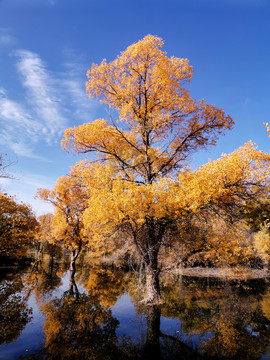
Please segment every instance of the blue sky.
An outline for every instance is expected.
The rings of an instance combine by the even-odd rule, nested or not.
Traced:
[[[107,115],[106,109],[95,100],[88,99],[85,90],[86,72],[93,62],[98,63],[103,59],[112,60],[128,46],[148,34],[157,35],[165,41],[164,49],[168,54],[189,59],[194,71],[193,79],[189,88],[192,96],[225,109],[234,119],[235,127],[217,142],[217,146],[194,156],[192,162],[193,167],[232,151],[251,139],[260,149],[269,152],[270,142],[263,124],[270,121],[270,0],[264,0],[78,0],[0,0],[0,153],[6,153],[15,164],[8,170],[16,180],[0,179],[1,189],[17,196],[18,200],[29,202],[37,215],[51,211],[47,204],[33,199],[38,187],[51,188],[59,176],[67,174],[70,168],[79,158],[75,155],[66,153],[60,146],[63,130]]]

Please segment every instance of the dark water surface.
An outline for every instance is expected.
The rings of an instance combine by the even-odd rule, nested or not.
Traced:
[[[161,276],[161,285],[164,304],[159,307],[142,306],[141,301],[143,292],[143,279],[136,273],[98,266],[90,266],[79,268],[75,276],[62,265],[40,264],[26,270],[0,272],[0,359],[10,360],[17,359],[179,359],[268,359],[270,351],[270,288],[265,280],[255,280],[247,282],[223,281],[216,279],[181,277],[167,273]]]

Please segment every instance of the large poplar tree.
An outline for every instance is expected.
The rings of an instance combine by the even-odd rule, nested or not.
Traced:
[[[158,257],[161,244],[168,236],[168,232],[173,222],[185,217],[191,211],[204,207],[211,202],[212,208],[220,197],[223,203],[231,204],[236,199],[228,195],[228,190],[232,193],[248,182],[244,175],[250,176],[246,170],[232,177],[222,172],[222,164],[211,164],[192,175],[187,169],[187,161],[193,153],[216,144],[217,137],[233,127],[233,119],[220,108],[193,99],[186,87],[192,78],[192,69],[187,59],[169,57],[162,49],[163,43],[160,38],[149,35],[140,41],[130,46],[113,61],[108,63],[104,59],[99,65],[93,64],[87,75],[86,89],[90,98],[96,97],[113,110],[109,121],[101,119],[66,130],[62,144],[63,148],[80,153],[96,153],[95,161],[83,161],[76,165],[76,171],[85,181],[84,187],[88,189],[89,201],[83,216],[85,231],[89,230],[98,243],[122,230],[131,240],[144,264],[146,273],[146,291],[145,302],[158,303],[160,299]],[[239,153],[240,159],[250,155],[250,164],[255,158],[253,145],[249,145]],[[212,170],[214,174],[215,183],[208,182]],[[114,122],[114,111],[118,112],[119,118]],[[202,180],[208,175],[207,184]],[[236,168],[232,164],[231,171]],[[235,182],[238,175],[240,181]]]

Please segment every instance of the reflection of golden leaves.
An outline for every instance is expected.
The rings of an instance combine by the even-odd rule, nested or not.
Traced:
[[[269,324],[270,326],[269,317],[264,315],[268,312],[269,294],[263,296],[263,300],[261,301],[258,287],[254,293],[254,288],[241,283],[236,287],[228,282],[225,283],[220,281],[201,279],[188,279],[183,277],[179,285],[179,279],[163,288],[164,293],[165,303],[162,309],[162,315],[178,318],[181,322],[181,327],[185,334],[192,335],[197,334],[201,340],[202,346],[202,353],[207,356],[231,358],[236,359],[258,359],[266,353],[270,337]],[[181,296],[178,295],[181,288]],[[264,309],[262,314],[260,308]]]
[[[260,303],[260,304],[265,317],[270,320],[270,291],[269,289],[265,295],[264,294]]]
[[[85,278],[84,285],[89,295],[96,297],[103,306],[107,308],[114,305],[119,297],[124,293],[126,285],[128,281],[128,274],[120,270],[98,267],[91,267],[87,273],[87,275],[82,275],[83,278]]]
[[[111,317],[111,311],[102,308],[96,298],[92,296],[88,296],[84,294],[77,294],[76,297],[70,295],[66,295],[61,298],[53,300],[43,306],[43,311],[45,316],[44,329],[46,340],[45,348],[49,355],[54,358],[69,359],[79,358],[96,359],[105,359],[108,352],[115,345],[116,339],[115,331],[119,321]]]

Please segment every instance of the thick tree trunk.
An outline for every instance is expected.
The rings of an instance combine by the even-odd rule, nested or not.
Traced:
[[[143,302],[147,304],[161,304],[162,302],[160,291],[159,278],[159,271],[156,266],[154,266],[151,262],[150,264],[145,266],[146,286],[145,300],[144,298]]]
[[[146,285],[145,297],[142,303],[152,305],[157,305],[162,303],[161,293],[160,295],[159,275],[160,271],[158,267],[158,256],[160,248],[167,224],[166,222],[162,221],[158,221],[151,217],[147,217],[144,224],[139,231],[133,227],[131,223],[129,224],[135,245],[139,256],[144,266],[145,271]]]
[[[148,218],[145,223],[144,229],[142,231],[138,239],[134,235],[134,241],[141,259],[144,265],[145,273],[146,284],[145,295],[144,299],[141,303],[152,305],[157,305],[162,303],[162,300],[160,292],[159,277],[160,270],[158,268],[158,257],[160,246],[162,242],[162,238],[164,234],[165,227],[161,224],[155,222],[154,218]]]

